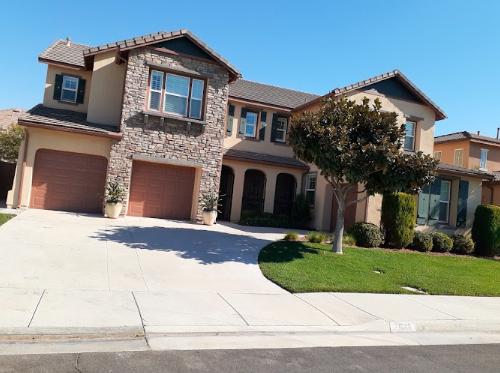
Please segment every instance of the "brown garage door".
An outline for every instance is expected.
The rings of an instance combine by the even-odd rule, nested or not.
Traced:
[[[107,163],[107,159],[103,157],[77,153],[57,151],[43,149],[37,151],[35,159],[31,194],[30,207],[43,209],[93,213],[101,213],[105,186]]]
[[[195,177],[195,168],[134,161],[133,165],[130,192],[128,214],[134,216],[141,216],[174,219],[189,220],[191,213],[192,199]]]

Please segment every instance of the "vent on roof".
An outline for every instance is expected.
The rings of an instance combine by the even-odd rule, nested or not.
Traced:
[[[66,37],[66,46],[69,46],[67,47],[71,46],[71,41],[69,37]]]

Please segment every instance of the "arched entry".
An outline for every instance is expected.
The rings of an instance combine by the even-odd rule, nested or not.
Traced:
[[[242,212],[249,212],[262,213],[264,206],[265,190],[266,178],[264,173],[260,171],[251,169],[246,171],[245,174],[243,194],[242,201]]]
[[[219,205],[220,212],[220,216],[219,220],[230,220],[232,201],[233,190],[234,180],[234,172],[230,167],[223,165],[222,167],[219,192],[220,200],[220,207]]]
[[[277,175],[275,192],[274,205],[274,214],[279,215],[285,215],[289,216],[291,215],[293,203],[295,198],[296,186],[296,181],[294,176],[290,174],[286,173],[281,173]]]

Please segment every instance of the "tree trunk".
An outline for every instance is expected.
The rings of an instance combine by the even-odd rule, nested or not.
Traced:
[[[335,228],[334,237],[332,250],[338,254],[342,254],[343,252],[342,248],[344,228],[345,199],[340,192],[341,195],[337,199],[338,203],[338,207]]]

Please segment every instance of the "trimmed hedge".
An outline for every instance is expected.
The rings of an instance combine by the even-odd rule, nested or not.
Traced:
[[[357,246],[370,248],[373,247],[378,247],[382,244],[383,240],[383,236],[381,231],[379,227],[371,223],[355,223],[348,233],[354,237]]]
[[[414,196],[404,193],[393,193],[383,195],[382,208],[382,214],[381,219],[383,228],[385,235],[385,244],[390,247],[397,248],[402,248],[406,247],[412,243],[414,236],[414,231],[416,216],[416,201]]]
[[[433,246],[433,251],[440,252],[450,252],[453,246],[453,242],[452,238],[448,235],[442,232],[434,232],[433,234],[432,232]]]
[[[500,255],[500,207],[492,205],[480,205],[476,208],[472,231],[472,239],[474,240],[476,248],[476,254],[484,256],[491,256]]]
[[[457,254],[472,254],[475,248],[474,243],[471,237],[470,236],[460,235],[455,235],[452,237],[453,241],[453,245],[452,252],[456,253]]]
[[[412,244],[410,246],[411,249],[420,251],[424,252],[428,252],[432,251],[433,247],[433,237],[430,233],[420,232],[415,232]]]
[[[284,237],[283,240],[288,241],[298,241],[299,239],[299,234],[296,232],[287,232]]]

